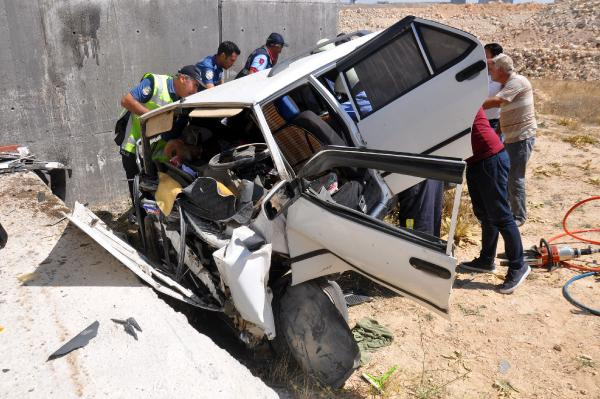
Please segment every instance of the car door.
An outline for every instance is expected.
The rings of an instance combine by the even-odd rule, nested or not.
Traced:
[[[422,154],[434,154],[465,159],[471,155],[470,130],[475,116],[487,95],[487,80],[485,54],[481,43],[472,35],[442,24],[413,17],[406,17],[338,61],[336,66],[351,102],[357,114],[359,131],[366,143],[367,148]],[[398,192],[415,183],[415,179],[404,176],[393,175],[385,178],[393,192]]]
[[[322,276],[349,270],[355,271],[441,314],[447,314],[449,297],[455,276],[456,259],[451,256],[451,246],[441,239],[409,229],[394,226],[372,217],[365,213],[341,205],[311,190],[310,176],[318,176],[337,167],[366,168],[387,171],[425,178],[461,183],[465,166],[463,161],[454,159],[377,151],[345,147],[327,147],[308,161],[292,182],[281,182],[281,187],[273,189],[264,201],[265,213],[272,219],[287,209],[286,220],[286,232],[292,271],[292,283],[296,284]],[[276,195],[277,190],[283,195]],[[451,229],[449,241],[453,234]]]

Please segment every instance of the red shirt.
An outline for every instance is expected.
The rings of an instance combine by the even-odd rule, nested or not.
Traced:
[[[494,130],[490,125],[488,120],[485,115],[483,108],[480,108],[475,118],[475,120],[472,126],[471,136],[471,140],[473,156],[465,160],[468,165],[472,165],[480,161],[488,158],[502,151],[505,147]]]

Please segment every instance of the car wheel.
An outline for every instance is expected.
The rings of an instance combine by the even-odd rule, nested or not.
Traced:
[[[325,281],[321,286],[322,289],[326,294],[335,306],[346,322],[348,322],[349,315],[346,301],[343,292],[338,284],[334,281]]]
[[[315,281],[310,281],[293,286],[289,286],[281,297],[277,307],[277,332],[284,338],[293,357],[307,373],[312,375],[325,384],[338,389],[359,365],[360,353],[347,322],[334,303],[324,291],[322,285]],[[327,290],[336,291],[335,287]],[[328,281],[327,286],[333,286]]]

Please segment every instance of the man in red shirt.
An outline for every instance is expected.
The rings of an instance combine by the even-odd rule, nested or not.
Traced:
[[[507,182],[510,165],[508,156],[498,136],[489,123],[482,108],[480,108],[473,123],[471,137],[473,156],[467,159],[467,168],[466,177],[474,212],[481,223],[482,233],[482,247],[479,257],[469,262],[461,262],[460,268],[476,272],[495,272],[495,260],[498,236],[502,234],[505,244],[505,249],[509,264],[509,268],[504,283],[499,286],[499,293],[510,294],[525,280],[531,269],[523,261],[523,250],[521,236],[508,203]]]

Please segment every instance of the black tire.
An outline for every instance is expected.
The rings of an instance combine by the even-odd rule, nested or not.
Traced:
[[[288,287],[280,299],[277,308],[277,331],[285,340],[292,356],[302,368],[306,372],[325,384],[334,388],[339,388],[359,365],[360,355],[359,350],[347,323],[337,307],[323,289],[323,284],[315,281],[310,281],[296,285]],[[327,289],[335,291],[335,287],[330,284],[326,284],[333,289]]]
[[[0,223],[0,249],[4,248],[8,240],[8,235],[6,231],[4,229]]]
[[[347,324],[349,316],[348,308],[343,292],[339,286],[335,281],[325,281],[321,286],[322,289],[326,294],[335,306],[346,322]]]

